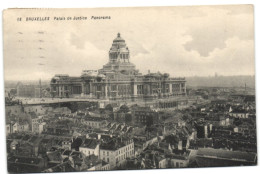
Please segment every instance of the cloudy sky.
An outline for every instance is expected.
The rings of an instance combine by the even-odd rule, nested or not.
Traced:
[[[173,76],[212,76],[216,73],[223,75],[254,75],[255,71],[254,60],[254,27],[253,6],[247,5],[239,6],[211,6],[177,7],[123,8],[77,9],[59,9],[38,10],[34,9],[28,10],[10,10],[4,12],[4,70],[5,80],[37,80],[40,78],[46,81],[56,74],[68,74],[71,76],[80,76],[82,69],[99,69],[108,62],[108,52],[115,37],[120,32],[130,50],[131,57],[130,60],[143,73],[147,73],[148,69],[154,72],[160,71],[169,73]],[[81,16],[88,17],[88,20],[64,21],[56,21],[52,19],[55,17],[77,17]],[[25,21],[25,17],[50,17],[50,21]],[[90,20],[91,16],[110,16],[111,20]],[[17,17],[23,17],[22,21],[18,22]]]

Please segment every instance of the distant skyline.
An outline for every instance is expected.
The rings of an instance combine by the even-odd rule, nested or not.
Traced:
[[[248,88],[255,88],[255,77],[254,75],[234,76],[224,76],[221,75],[217,76],[186,76],[187,84],[187,86],[194,87],[240,87],[244,88],[245,84]],[[23,80],[17,81],[16,80],[12,81],[6,80],[5,83],[5,88],[13,88],[20,82],[26,85],[31,85],[29,84],[38,85],[40,79],[37,79],[39,80],[35,80],[21,81]],[[41,84],[44,85],[49,85],[50,81],[50,79],[46,80],[41,80]]]
[[[39,78],[39,79],[19,80],[11,80],[5,79],[6,82],[36,82],[38,83],[40,79],[42,83],[43,82],[46,82],[52,80],[50,79],[43,79]],[[218,78],[223,77],[255,77],[255,75],[229,75],[231,76],[218,75],[217,78]],[[191,78],[216,78],[214,75],[203,76],[199,76],[196,75],[192,76],[186,76],[184,77]]]
[[[255,75],[254,44],[254,27],[253,6],[248,5],[230,6],[207,6],[139,8],[126,8],[72,9],[26,10],[5,11],[4,16],[4,72],[5,80],[15,80],[19,81],[28,80],[48,80],[56,74],[67,74],[71,76],[79,76],[84,69],[89,69],[94,70],[99,69],[108,62],[108,52],[115,37],[120,32],[130,50],[130,61],[135,64],[137,69],[144,74],[149,71],[156,72],[169,73],[172,77],[185,76],[213,76],[216,74],[225,76],[240,75]],[[110,16],[111,19],[96,20],[66,21],[25,21],[17,22],[18,16],[27,17],[50,16],[50,18],[62,16],[86,16],[90,18],[92,16]]]

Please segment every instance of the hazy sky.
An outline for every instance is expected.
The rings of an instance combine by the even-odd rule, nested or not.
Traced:
[[[204,76],[213,75],[216,73],[223,75],[254,75],[255,71],[254,60],[254,29],[253,6],[247,5],[239,6],[205,6],[183,7],[117,8],[83,9],[58,9],[38,10],[34,9],[28,10],[10,10],[4,12],[4,70],[5,80],[37,80],[40,78],[44,80],[48,80],[56,74],[68,74],[72,76],[80,76],[82,69],[99,69],[108,62],[108,52],[115,37],[120,32],[130,50],[130,61],[143,73],[147,73],[148,69],[154,72],[167,72],[174,76]],[[70,17],[83,16],[88,17],[88,20],[56,21],[52,19],[55,17]],[[25,21],[25,17],[50,17],[50,21]],[[111,20],[90,20],[91,16],[110,16]],[[23,17],[21,22],[16,21],[18,17]]]

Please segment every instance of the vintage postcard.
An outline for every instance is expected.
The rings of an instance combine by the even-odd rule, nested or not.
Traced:
[[[73,9],[8,9],[3,11],[4,65],[6,138],[7,150],[6,154],[8,171],[12,173],[65,172],[151,169],[238,166],[252,166],[257,164],[255,84],[254,25],[254,7],[250,5],[225,5],[217,6],[148,7]]]

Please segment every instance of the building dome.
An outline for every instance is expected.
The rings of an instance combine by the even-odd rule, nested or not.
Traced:
[[[99,72],[107,75],[112,73],[119,72],[122,76],[122,74],[127,75],[132,75],[139,71],[135,70],[135,65],[130,62],[130,52],[126,44],[124,39],[121,37],[120,33],[118,33],[116,38],[113,40],[112,45],[109,51],[109,61],[105,66],[104,64],[103,69],[100,69]]]
[[[116,38],[114,39],[111,47],[109,51],[109,58],[110,62],[129,62],[129,50],[127,46],[126,45],[125,40],[121,37],[120,33],[118,33]]]
[[[125,42],[125,41],[120,35],[120,33],[118,33],[117,36],[113,41],[113,43],[121,42]]]

